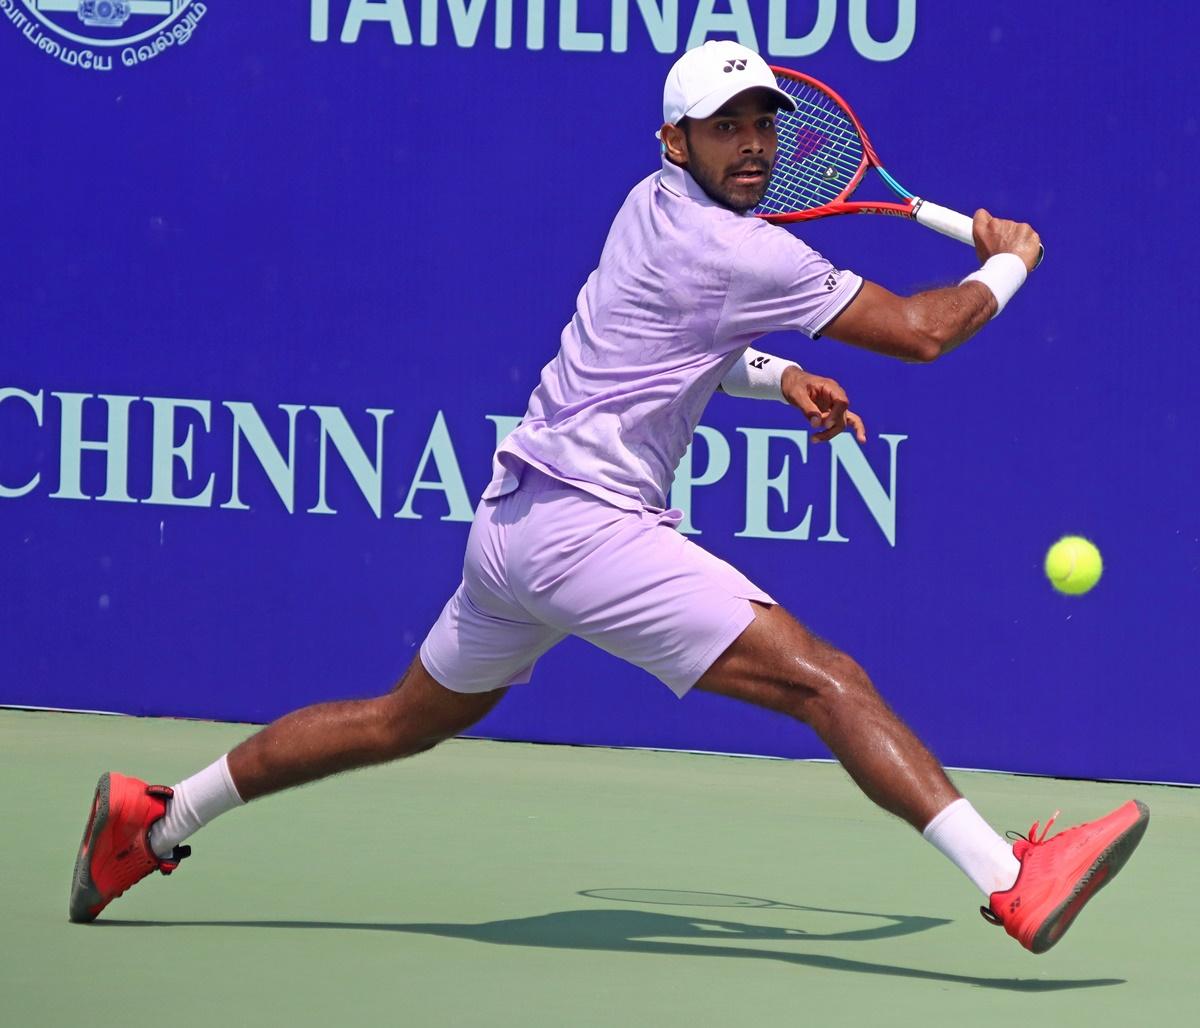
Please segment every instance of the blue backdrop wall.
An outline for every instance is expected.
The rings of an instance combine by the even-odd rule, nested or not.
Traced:
[[[866,446],[806,447],[801,422],[783,406],[715,397],[674,494],[699,542],[742,567],[810,626],[860,657],[886,695],[949,764],[1047,773],[1200,782],[1195,677],[1200,581],[1196,429],[1196,201],[1183,176],[1199,157],[1192,45],[1200,16],[1184,5],[886,0],[301,0],[271,5],[0,0],[4,182],[0,195],[0,702],[261,721],[313,700],[383,691],[404,669],[458,578],[469,519],[498,436],[521,412],[628,188],[655,168],[662,78],[678,52],[706,37],[731,36],[833,83],[856,108],[900,181],[943,204],[1029,219],[1044,235],[1048,260],[999,321],[948,360],[917,368],[797,336],[762,343],[842,381],[873,434]],[[679,702],[649,676],[569,639],[477,729],[493,737],[660,746],[804,756],[824,753],[807,729],[703,695]],[[833,260],[901,292],[958,279],[974,266],[967,249],[894,218],[841,218],[799,230]],[[1094,537],[1107,559],[1101,585],[1079,600],[1054,594],[1039,569],[1046,546],[1067,531]]]

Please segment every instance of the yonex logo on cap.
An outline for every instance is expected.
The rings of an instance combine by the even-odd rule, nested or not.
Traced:
[[[795,110],[795,100],[779,87],[774,74],[761,55],[732,40],[709,40],[700,46],[690,49],[675,62],[664,83],[663,104],[663,123],[675,125],[685,116],[700,120],[710,117],[734,96],[756,86],[769,90],[778,98],[778,106],[790,111]]]

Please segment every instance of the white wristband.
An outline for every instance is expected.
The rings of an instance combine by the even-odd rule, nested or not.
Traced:
[[[782,393],[781,383],[784,372],[789,367],[801,367],[794,362],[747,348],[726,374],[721,383],[722,390],[732,396],[760,399],[771,399],[787,403]]]
[[[996,298],[997,306],[996,317],[1003,310],[1007,303],[1023,284],[1027,276],[1027,271],[1024,261],[1015,254],[1006,252],[994,255],[987,260],[980,269],[964,278],[960,284],[976,280],[987,286]]]

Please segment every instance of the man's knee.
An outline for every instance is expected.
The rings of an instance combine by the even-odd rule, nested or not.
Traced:
[[[737,641],[724,652],[697,684],[701,689],[733,697],[811,723],[828,713],[848,709],[849,705],[877,696],[863,668],[852,657],[811,633],[786,611],[779,607],[762,607],[756,604],[754,621]]]
[[[466,730],[477,722],[496,705],[505,690],[476,694],[455,693],[436,682],[416,659],[399,684],[392,691],[378,699],[377,722],[380,748],[392,759],[426,751]]]
[[[873,699],[877,695],[867,673],[852,656],[827,644],[822,644],[818,660],[808,656],[793,662],[794,673],[788,676],[789,714],[804,722],[811,723],[839,710]]]
[[[377,736],[377,747],[383,759],[391,760],[424,752],[464,730],[473,722],[464,718],[454,718],[405,702],[396,690],[376,701],[378,707],[374,725]]]

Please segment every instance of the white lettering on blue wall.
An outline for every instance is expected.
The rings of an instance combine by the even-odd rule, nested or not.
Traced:
[[[873,61],[894,61],[910,50],[916,30],[916,0],[597,0],[310,0],[309,35],[312,42],[352,44],[382,38],[396,45],[511,48],[518,39],[528,51],[541,51],[549,44],[566,53],[624,53],[647,42],[658,53],[673,54],[715,38],[731,38],[771,58],[805,57],[819,52],[833,39],[839,24],[860,56]]]
[[[333,405],[236,401],[0,388],[0,414],[9,430],[0,440],[0,501],[49,499],[210,508],[238,511],[267,510],[323,515],[354,514],[380,520],[471,522],[476,499],[491,471],[488,455],[521,420],[513,415],[485,414],[473,424],[451,419],[441,410],[402,421],[388,408],[347,409]],[[860,505],[888,545],[897,546],[899,449],[906,435],[881,434],[865,449],[844,433],[827,446],[811,447],[805,429],[738,427],[734,436],[702,424],[677,468],[668,501],[684,514],[679,530],[692,536],[705,533],[705,511],[737,511],[740,537],[784,541],[851,542],[843,516],[848,502]],[[37,466],[58,452],[58,468]],[[473,457],[466,465],[461,456],[464,447]]]

